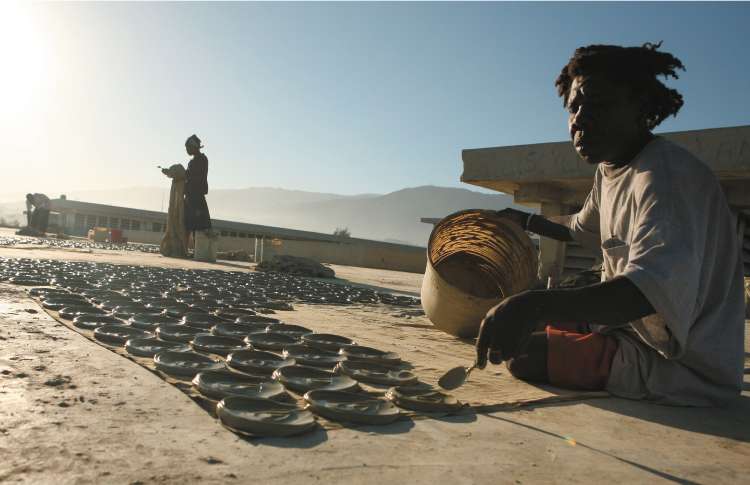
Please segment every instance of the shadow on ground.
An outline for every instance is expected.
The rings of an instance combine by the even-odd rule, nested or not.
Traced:
[[[328,431],[319,426],[314,431],[302,435],[286,437],[279,437],[269,438],[271,437],[260,438],[244,437],[240,436],[241,439],[252,445],[265,445],[273,447],[282,448],[310,449],[328,441]]]
[[[587,401],[588,405],[611,412],[674,428],[707,435],[730,439],[746,443],[750,441],[750,397],[743,395],[725,408],[696,408],[665,406],[644,402],[615,398]]]
[[[744,442],[750,442],[750,396],[742,395],[725,407],[713,407],[709,408],[685,407],[661,405],[645,401],[630,400],[611,396],[597,399],[575,400],[534,404],[526,405],[523,409],[532,409],[536,407],[557,407],[584,404],[598,409],[665,426],[686,431]],[[747,390],[749,383],[745,382],[744,385]]]
[[[593,452],[616,460],[639,469],[654,476],[668,481],[681,484],[691,485],[699,483],[673,475],[667,472],[661,471],[643,464],[618,456],[610,452],[589,446],[584,443],[574,441],[569,438],[553,432],[543,429],[543,428],[520,422],[503,416],[489,414],[484,416],[488,418],[498,420],[544,434],[548,436],[562,440]]]
[[[400,289],[397,289],[374,285],[355,282],[342,278],[337,277],[333,279],[310,278],[313,279],[319,279],[326,282],[346,285],[368,289],[378,292],[388,293],[392,294],[412,296],[417,298],[421,296],[419,292],[408,291]]]

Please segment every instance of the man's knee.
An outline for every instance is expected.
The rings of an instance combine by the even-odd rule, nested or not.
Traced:
[[[547,348],[546,335],[542,332],[533,334],[524,353],[506,361],[506,367],[513,376],[521,380],[536,382],[546,382],[548,378],[547,367]]]
[[[534,370],[529,358],[528,355],[524,354],[510,359],[506,361],[506,367],[515,378],[522,380],[534,380],[530,378],[534,375]]]

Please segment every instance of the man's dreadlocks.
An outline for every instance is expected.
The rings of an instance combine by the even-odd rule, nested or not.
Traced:
[[[592,45],[578,48],[568,63],[563,68],[555,83],[559,97],[563,97],[563,103],[566,103],[573,78],[577,76],[597,74],[602,75],[615,82],[628,84],[636,93],[645,96],[644,115],[647,127],[650,131],[670,115],[675,115],[683,105],[683,96],[674,89],[667,88],[656,76],[662,75],[666,78],[670,76],[677,79],[676,69],[686,70],[681,61],[669,53],[656,51],[661,45],[660,41],[658,44],[646,43],[640,47],[626,47],[610,45]]]

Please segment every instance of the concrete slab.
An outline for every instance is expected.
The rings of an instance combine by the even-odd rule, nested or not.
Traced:
[[[0,293],[0,383],[0,483],[183,483],[201,480],[214,483],[326,481],[336,483],[505,483],[582,481],[619,483],[646,482],[712,483],[744,482],[750,469],[750,380],[741,399],[727,409],[694,409],[670,408],[612,398],[535,406],[484,414],[399,422],[385,428],[371,427],[323,431],[297,438],[244,440],[229,432],[188,397],[147,370],[84,338],[48,317],[32,301],[7,288]],[[437,332],[418,317],[396,316],[386,308],[304,306],[283,315],[287,321],[342,328],[343,333],[356,331],[364,343],[395,346],[412,351],[408,357],[420,370],[442,369],[471,360],[472,346]],[[396,272],[369,273],[348,267],[348,278],[386,288],[391,280],[404,291],[416,291],[418,283]],[[143,255],[100,255],[101,260],[136,261],[140,264],[187,264]],[[490,391],[496,369],[478,375],[475,392]],[[37,257],[40,251],[1,249],[0,256],[14,250],[15,257]],[[58,251],[58,258],[92,257]]]

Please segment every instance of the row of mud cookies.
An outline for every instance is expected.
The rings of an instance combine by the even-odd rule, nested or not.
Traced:
[[[7,247],[19,245],[32,245],[49,247],[66,250],[88,250],[92,249],[103,250],[112,250],[138,252],[157,254],[159,253],[159,245],[130,242],[126,244],[119,244],[93,241],[84,239],[70,239],[54,237],[36,237],[2,236],[0,239],[0,247]]]
[[[462,406],[457,400],[419,382],[396,354],[358,345],[346,337],[328,334],[317,334],[302,326],[282,323],[276,319],[254,314],[248,308],[236,313],[225,309],[209,312],[185,312],[180,319],[167,313],[136,313],[128,318],[106,290],[85,290],[78,294],[55,288],[32,288],[29,293],[41,300],[43,306],[63,319],[70,320],[77,329],[93,332],[93,338],[107,346],[124,348],[127,353],[136,358],[152,358],[156,369],[172,379],[191,382],[193,387],[215,406],[216,415],[225,426],[238,433],[256,436],[287,436],[312,430],[316,425],[314,414],[336,422],[377,425],[393,422],[403,414],[398,407],[411,411],[449,413],[459,410]]]
[[[462,407],[454,398],[442,394],[426,385],[418,385],[417,376],[405,369],[398,355],[359,345],[345,337],[328,334],[316,334],[302,327],[277,323],[268,325],[265,332],[252,332],[244,337],[247,348],[230,351],[225,358],[226,369],[199,369],[192,382],[195,388],[206,397],[217,399],[216,414],[225,426],[239,433],[255,436],[288,436],[309,431],[316,426],[315,415],[337,422],[374,425],[391,423],[403,415],[398,407],[413,411],[430,412],[455,412]],[[170,358],[179,358],[187,353],[171,353]],[[301,406],[297,403],[300,396],[303,400]],[[155,359],[164,359],[160,353]],[[387,391],[383,399],[383,386]]]
[[[176,315],[189,311],[212,311],[217,309],[249,307],[260,313],[271,310],[290,310],[293,303],[336,305],[372,305],[383,304],[392,306],[407,307],[419,305],[419,299],[377,292],[367,288],[276,273],[209,270],[191,270],[85,262],[0,258],[0,280],[27,286],[53,286],[70,289],[73,293],[85,289],[110,290],[113,301],[119,299],[125,304],[132,302],[148,304],[156,308],[162,301],[162,306]]]
[[[357,345],[346,337],[312,333],[310,329],[282,323],[266,314],[292,308],[290,301],[299,301],[296,291],[314,291],[305,282],[285,281],[283,276],[267,275],[261,278],[247,278],[248,273],[172,270],[158,268],[26,260],[4,260],[0,279],[23,285],[53,285],[29,290],[53,316],[66,322],[83,334],[120,353],[128,352],[132,359],[173,379],[192,383],[193,388],[212,402],[222,423],[238,432],[255,435],[285,435],[303,432],[315,427],[315,418],[310,412],[334,421],[368,424],[385,424],[403,415],[393,403],[404,409],[425,412],[454,412],[462,406],[456,400],[418,382],[397,355]],[[376,294],[356,288],[354,295],[364,304],[381,302]],[[345,285],[334,285],[342,291],[348,291]]]

